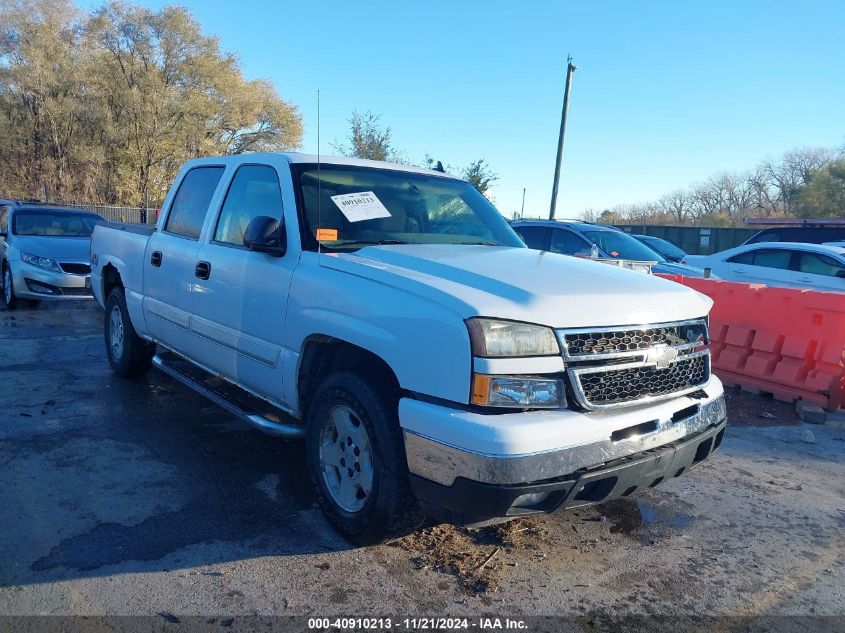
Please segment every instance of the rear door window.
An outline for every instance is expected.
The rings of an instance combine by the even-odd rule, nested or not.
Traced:
[[[547,238],[549,229],[541,226],[522,226],[513,228],[518,233],[529,248],[541,250],[546,250],[547,246]]]
[[[190,170],[183,179],[171,205],[164,231],[195,239],[199,237],[210,203],[224,170],[223,166],[210,166],[208,167],[197,167]]]
[[[570,255],[583,254],[589,254],[591,250],[591,244],[576,234],[566,229],[555,229],[552,233],[550,248],[551,251],[558,253]]]
[[[769,268],[788,270],[790,267],[793,251],[784,249],[763,249],[754,252],[753,265]]]

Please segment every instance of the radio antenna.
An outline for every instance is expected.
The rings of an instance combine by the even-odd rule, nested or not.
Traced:
[[[316,232],[318,234],[321,227],[321,185],[320,162],[320,92],[318,88],[317,93],[317,175],[317,223]],[[318,255],[321,254],[321,243],[320,239],[317,239],[318,249]]]

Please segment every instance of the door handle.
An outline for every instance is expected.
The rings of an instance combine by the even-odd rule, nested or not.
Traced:
[[[743,269],[734,269],[734,272],[738,274],[745,274],[747,270]]]
[[[151,255],[150,261],[153,267],[160,267],[162,262],[162,253],[159,251],[154,251]]]
[[[812,282],[812,278],[806,277],[800,277],[802,278],[797,278],[798,281],[806,283],[810,283]]]
[[[195,276],[201,279],[205,280],[209,279],[211,270],[211,266],[209,262],[201,261],[196,264],[195,272]]]

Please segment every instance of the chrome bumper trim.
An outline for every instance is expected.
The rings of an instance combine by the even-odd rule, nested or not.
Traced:
[[[490,455],[461,450],[404,429],[404,439],[409,469],[411,473],[443,485],[452,485],[457,476],[479,482],[499,484],[520,484],[542,481],[570,474],[581,469],[596,467],[609,461],[655,448],[700,432],[723,421],[726,417],[725,397],[721,394],[714,399],[701,405],[696,413],[678,421],[657,421],[658,427],[655,431],[628,439],[613,441],[610,437],[594,443],[544,452],[519,455]]]

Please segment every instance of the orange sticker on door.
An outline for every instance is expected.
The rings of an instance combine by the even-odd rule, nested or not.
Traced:
[[[316,237],[317,241],[338,241],[338,229],[317,229],[316,233]]]

